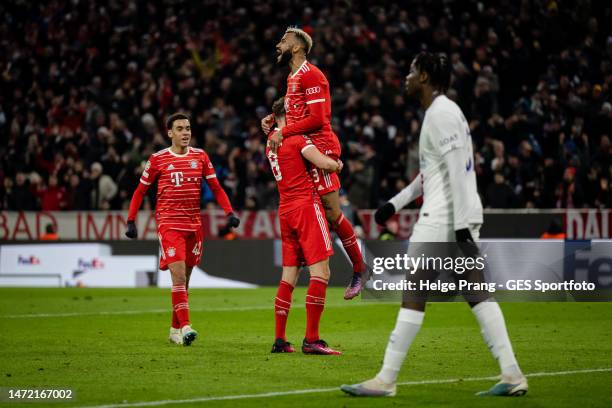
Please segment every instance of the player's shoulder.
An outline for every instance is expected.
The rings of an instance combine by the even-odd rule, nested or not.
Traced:
[[[193,147],[189,147],[189,151],[191,154],[202,155],[207,155],[204,149]]]
[[[202,159],[207,160],[209,159],[208,155],[204,149],[193,147],[189,147],[189,151],[190,155],[192,155],[200,157]]]
[[[163,160],[169,156],[170,156],[169,148],[166,148],[151,154],[148,161],[150,162],[154,162],[155,163],[161,160]]]
[[[163,149],[158,151],[152,154],[151,157],[157,158],[161,156],[169,154],[169,148],[165,148]]]
[[[314,145],[309,137],[304,135],[299,135],[297,136],[288,138],[283,141],[284,144],[286,140],[287,141],[290,141],[292,147],[301,151],[304,148],[309,145]]]
[[[323,72],[315,65],[308,61],[305,61],[303,65],[299,70],[302,75],[302,78],[319,78],[325,80],[326,80],[326,78]]]
[[[427,113],[428,113],[429,119],[443,120],[445,119],[460,119],[465,118],[458,104],[444,95],[441,95],[435,99]]]

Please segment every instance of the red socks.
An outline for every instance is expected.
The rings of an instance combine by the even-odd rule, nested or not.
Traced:
[[[180,329],[181,327],[177,314],[173,306],[172,317],[172,322],[171,327],[175,329]],[[188,296],[188,289],[186,286],[187,294],[187,298]]]
[[[319,323],[324,307],[327,284],[327,281],[317,277],[311,277],[306,296],[306,315],[307,319],[306,330],[306,341],[310,343],[319,340]]]
[[[355,273],[362,273],[364,270],[364,265],[362,255],[352,226],[342,213],[333,224],[333,229],[341,240],[344,248],[348,255],[353,265],[353,269]]]
[[[277,292],[275,300],[275,339],[279,339],[286,340],[286,325],[289,312],[291,306],[293,287],[288,282],[281,280]]]
[[[177,327],[175,324],[178,324],[178,328],[181,328],[186,325],[190,325],[189,318],[189,309],[186,285],[173,285],[172,288],[173,319],[173,327]],[[174,320],[176,315],[176,321]]]
[[[176,312],[173,307],[172,318],[172,323],[171,327],[175,329],[180,329],[180,323]]]

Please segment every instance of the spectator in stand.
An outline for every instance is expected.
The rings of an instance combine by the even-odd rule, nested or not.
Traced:
[[[30,183],[23,172],[18,172],[15,177],[15,183],[5,183],[5,187],[7,192],[7,209],[15,211],[32,211],[38,209],[37,201],[35,196],[31,190]]]
[[[323,69],[333,89],[332,125],[342,144],[346,168],[342,176],[352,202],[359,208],[374,208],[397,193],[397,187],[410,182],[418,168],[418,132],[423,110],[404,98],[402,83],[414,55],[423,49],[448,53],[454,76],[448,95],[464,110],[473,138],[479,189],[484,199],[499,170],[515,194],[517,207],[609,207],[608,183],[612,178],[610,135],[612,124],[612,37],[606,28],[612,11],[610,2],[563,2],[543,0],[512,2],[412,1],[409,13],[402,2],[392,1],[379,5],[364,0],[320,2],[306,13],[301,2],[242,2],[239,7],[229,1],[213,0],[194,4],[188,9],[165,3],[91,1],[87,2],[9,2],[2,5],[3,17],[0,21],[0,139],[0,173],[3,177],[2,209],[37,209],[37,203],[28,196],[29,185],[24,179],[37,172],[44,180],[55,173],[59,187],[68,189],[67,209],[120,209],[130,200],[124,193],[133,179],[123,171],[128,162],[137,167],[149,154],[168,145],[161,124],[168,112],[185,111],[193,116],[193,143],[206,149],[216,166],[224,168],[218,178],[238,208],[275,208],[266,190],[270,180],[261,167],[264,135],[258,133],[258,121],[284,86],[287,71],[275,65],[274,58],[264,58],[289,23],[300,25],[313,36],[314,46],[308,58]],[[566,168],[575,168],[574,183],[584,191],[567,194]],[[101,176],[88,174],[93,162],[101,162]]]
[[[113,180],[109,175],[103,174],[103,166],[98,162],[94,162],[91,167],[91,173],[92,191],[91,195],[93,204],[95,209],[107,210],[110,209],[110,202],[115,196],[118,190],[117,186]]]
[[[502,172],[501,171],[497,171],[494,176],[494,183],[489,185],[486,195],[486,208],[516,208],[516,197],[513,190],[507,183]]]
[[[45,230],[45,234],[43,234],[40,238],[40,240],[47,241],[55,241],[59,240],[59,236],[57,232],[56,228],[57,227],[53,224],[50,223],[46,225]]]
[[[36,192],[37,197],[40,201],[42,211],[59,211],[67,207],[65,188],[58,185],[58,179],[56,174],[50,174],[46,186],[39,186]]]

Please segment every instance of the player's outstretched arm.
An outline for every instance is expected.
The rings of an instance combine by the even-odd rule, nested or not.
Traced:
[[[375,213],[375,221],[380,225],[385,225],[389,218],[395,214],[400,209],[401,209],[422,195],[422,178],[420,172],[408,186],[403,189],[386,203],[379,207]]]
[[[316,166],[316,167],[331,173],[336,172],[340,172],[343,166],[342,162],[340,160],[336,161],[327,156],[323,154],[313,145],[309,144],[302,149],[302,153],[303,157]]]
[[[216,201],[223,209],[227,217],[227,222],[229,227],[234,228],[238,227],[240,223],[240,219],[237,217],[235,215],[229,199],[226,193],[216,177],[207,177],[206,180],[208,185],[213,193]]]
[[[125,233],[126,236],[131,239],[136,239],[138,235],[137,228],[135,222],[136,216],[145,195],[148,190],[149,186],[144,184],[140,182],[131,199],[128,214],[127,226],[127,230]]]

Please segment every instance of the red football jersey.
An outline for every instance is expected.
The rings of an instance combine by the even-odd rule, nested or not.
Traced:
[[[308,106],[316,103],[320,103],[324,104],[324,110],[325,114],[323,127],[314,133],[307,135],[322,153],[330,155],[336,159],[340,157],[341,149],[338,139],[331,127],[331,101],[329,84],[324,74],[315,66],[306,60],[302,65],[295,73],[288,76],[287,83],[287,90],[285,98],[286,123],[290,125],[308,116],[309,112]]]
[[[276,154],[272,152],[268,147],[265,151],[268,158],[275,178],[277,182],[280,197],[279,210],[279,214],[283,214],[305,205],[311,205],[315,202],[319,202],[320,200],[317,194],[306,163],[301,153],[306,149],[315,147],[309,138],[301,136],[295,136],[283,140],[282,144],[278,149]]]
[[[207,154],[201,149],[189,147],[187,153],[180,155],[173,152],[168,148],[153,154],[149,159],[142,174],[140,182],[148,186],[158,179],[156,211],[156,219],[158,228],[162,227],[177,230],[196,231],[201,228],[201,199],[202,193],[201,188],[202,180],[217,177],[214,168]]]

